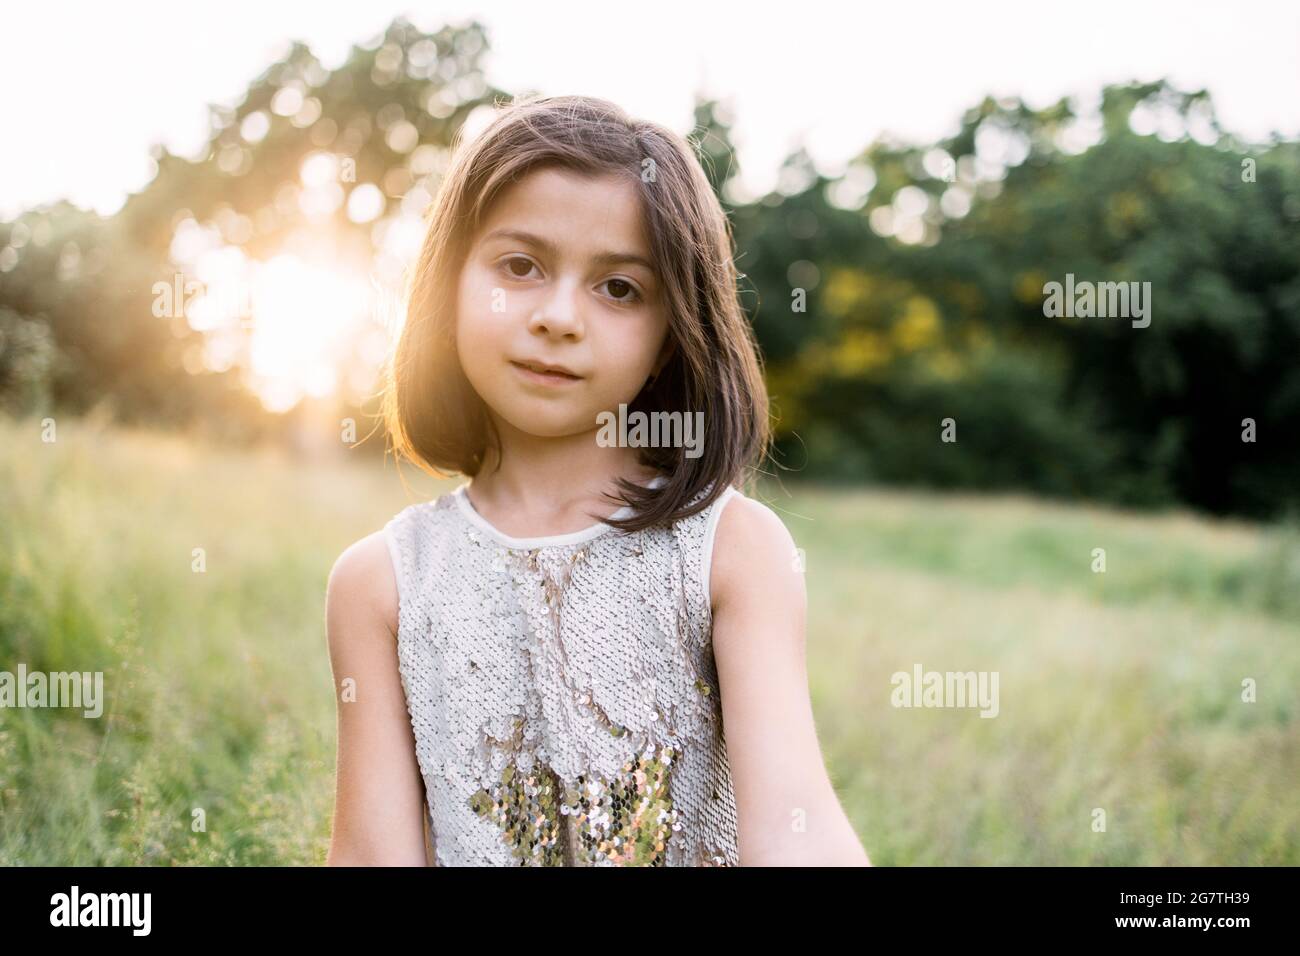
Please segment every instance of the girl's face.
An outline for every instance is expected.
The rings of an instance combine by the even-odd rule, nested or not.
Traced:
[[[620,403],[630,404],[672,353],[667,318],[645,240],[635,186],[615,176],[592,177],[554,167],[534,171],[502,192],[472,243],[457,284],[456,339],[459,357],[468,380],[499,421],[533,437],[562,437],[597,431],[600,411],[616,411]],[[570,375],[547,375],[529,370],[528,366],[562,368]]]

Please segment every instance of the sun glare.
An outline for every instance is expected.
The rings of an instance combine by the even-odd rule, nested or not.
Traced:
[[[282,255],[257,266],[253,281],[253,313],[249,352],[250,385],[272,411],[285,411],[304,396],[323,397],[338,391],[340,369],[347,365],[363,325],[368,321],[371,295],[369,286],[358,276],[309,264],[292,255]]]
[[[270,411],[286,412],[305,397],[322,398],[344,391],[352,394],[370,388],[385,351],[387,336],[375,283],[346,265],[330,245],[316,246],[299,235],[296,245],[308,251],[283,252],[266,261],[250,259],[240,247],[223,241],[219,231],[189,220],[178,228],[171,252],[185,270],[179,278],[186,290],[185,317],[190,327],[205,334],[202,351],[186,358],[190,371],[243,369],[247,385]]]

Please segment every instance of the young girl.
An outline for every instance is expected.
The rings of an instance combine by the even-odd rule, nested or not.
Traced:
[[[339,556],[328,585],[326,630],[339,697],[337,791],[329,863],[340,865],[870,865],[826,774],[815,731],[804,657],[805,590],[793,539],[774,512],[736,489],[767,452],[767,399],[752,336],[738,303],[729,224],[688,142],[656,124],[631,119],[609,102],[582,97],[530,98],[503,108],[480,136],[461,146],[433,206],[384,403],[396,450],[436,475],[464,474],[473,480],[433,501],[413,504]],[[609,421],[634,422],[640,412],[658,427],[615,431]],[[704,429],[689,448],[686,418]]]

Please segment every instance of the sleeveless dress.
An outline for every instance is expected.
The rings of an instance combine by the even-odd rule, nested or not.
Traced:
[[[477,513],[461,485],[456,491],[402,509],[384,528],[399,590],[399,668],[425,790],[434,862],[436,866],[738,866],[736,801],[724,741],[718,679],[713,655],[709,573],[717,520],[736,489],[730,485],[708,509],[680,521],[628,534],[601,523],[571,534],[523,539],[506,536]]]

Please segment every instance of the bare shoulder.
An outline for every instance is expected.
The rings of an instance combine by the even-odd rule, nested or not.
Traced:
[[[821,753],[810,693],[806,652],[807,608],[803,564],[787,525],[771,506],[734,494],[723,508],[715,528],[716,577],[711,582],[715,607],[713,639],[728,757],[735,791],[741,866],[859,865],[870,864],[838,799]],[[795,828],[789,823],[794,808],[808,825]]]
[[[425,792],[402,678],[400,648],[393,636],[397,624],[398,584],[383,529],[352,544],[339,555],[329,575],[326,606],[328,649],[334,682],[338,732],[334,815],[328,863],[335,866],[427,865]]]
[[[358,540],[343,551],[332,566],[327,585],[327,617],[331,623],[345,625],[338,631],[352,633],[358,624],[381,623],[394,638],[398,631],[399,597],[396,574],[384,532],[380,530]],[[331,636],[337,629],[330,627]]]
[[[794,540],[784,521],[766,504],[737,492],[723,506],[715,531],[710,577],[710,597],[715,611],[738,599],[774,588],[771,598],[802,603],[803,578]]]

